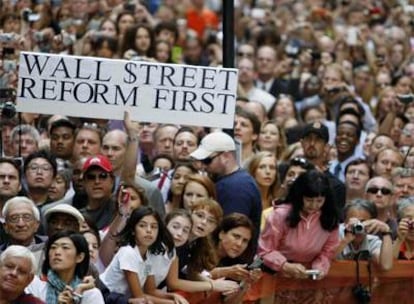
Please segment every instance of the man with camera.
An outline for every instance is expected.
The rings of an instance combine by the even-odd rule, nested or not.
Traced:
[[[386,224],[390,228],[391,236],[394,241],[397,236],[397,230],[398,224],[392,212],[393,193],[394,191],[392,184],[389,180],[381,176],[377,176],[370,179],[367,183],[365,189],[365,198],[373,203],[376,207],[377,211],[377,215],[375,218],[381,221]],[[377,235],[381,237],[381,235]]]
[[[341,241],[337,249],[337,259],[342,260],[371,260],[384,271],[390,270],[393,265],[393,249],[392,244],[391,231],[387,224],[377,219],[377,207],[371,202],[364,199],[356,199],[345,206],[344,210],[345,218],[345,222],[341,224],[339,230]],[[378,236],[378,234],[382,235],[382,239]]]

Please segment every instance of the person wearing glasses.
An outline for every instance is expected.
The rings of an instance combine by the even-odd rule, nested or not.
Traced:
[[[115,211],[115,204],[112,197],[112,193],[115,181],[115,177],[113,173],[113,168],[108,158],[104,155],[98,154],[98,155],[89,157],[83,165],[83,181],[84,189],[87,195],[86,206],[79,211],[86,217],[90,217],[93,222],[95,222],[99,230],[105,229],[112,221]]]
[[[4,251],[8,247],[12,245],[18,245],[26,247],[35,255],[36,260],[40,264],[37,266],[41,266],[40,258],[42,254],[46,239],[47,238],[36,234],[40,225],[40,214],[38,208],[32,200],[23,196],[16,196],[16,197],[9,199],[3,207],[3,216],[5,219],[4,228],[7,234],[7,240],[0,245],[0,252]]]
[[[376,219],[377,219],[385,223],[389,226],[391,232],[391,236],[394,241],[397,236],[397,231],[398,225],[396,219],[393,215],[392,209],[393,193],[393,187],[391,181],[383,177],[376,176],[372,178],[367,182],[365,190],[365,199],[369,200],[375,204],[377,210],[377,214]]]
[[[377,219],[377,208],[371,201],[363,199],[356,199],[345,206],[344,210],[345,218],[345,222],[340,225],[339,232],[341,241],[336,251],[338,260],[365,260],[370,259],[384,271],[390,270],[393,265],[393,247],[391,235],[391,230],[387,224]]]
[[[43,215],[48,206],[52,201],[49,197],[49,190],[57,173],[57,165],[55,157],[45,150],[41,150],[28,155],[24,164],[24,177],[26,181],[26,196],[33,200]]]
[[[236,146],[234,140],[228,134],[219,131],[208,134],[202,140],[198,148],[191,155],[192,158],[201,162],[205,171],[211,175],[216,182],[217,200],[223,209],[225,215],[234,212],[242,213],[249,217],[255,225],[255,232],[260,231],[261,214],[262,210],[261,198],[259,190],[253,177],[239,166],[236,155]]]

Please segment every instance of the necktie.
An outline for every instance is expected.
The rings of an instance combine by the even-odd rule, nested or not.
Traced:
[[[263,83],[262,86],[262,90],[267,91],[267,88],[265,83]]]
[[[341,170],[341,166],[339,162],[334,168],[334,176],[338,178],[339,178],[339,177]]]

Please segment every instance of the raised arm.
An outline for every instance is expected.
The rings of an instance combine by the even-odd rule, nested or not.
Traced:
[[[139,145],[138,139],[139,127],[139,123],[131,121],[129,112],[125,110],[124,115],[124,124],[125,130],[128,136],[127,145],[124,164],[122,168],[121,176],[121,180],[134,180],[135,176],[136,169],[138,161],[138,157],[137,157]]]

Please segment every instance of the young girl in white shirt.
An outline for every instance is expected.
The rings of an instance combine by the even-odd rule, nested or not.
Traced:
[[[174,244],[171,237],[157,212],[150,207],[143,206],[133,211],[124,228],[119,234],[120,240],[120,248],[105,271],[100,277],[110,292],[123,294],[130,298],[145,298],[143,287],[148,277],[152,276],[161,271],[168,271],[168,268],[158,267],[154,262],[158,260],[160,256],[166,255],[174,256]]]

